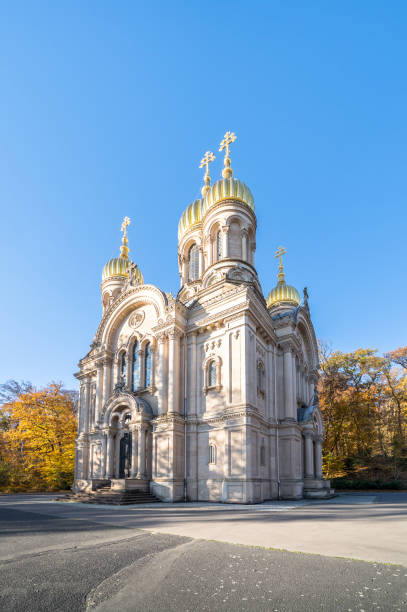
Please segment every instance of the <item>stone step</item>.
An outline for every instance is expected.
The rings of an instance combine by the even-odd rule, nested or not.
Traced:
[[[157,503],[161,501],[158,498],[148,492],[137,490],[132,490],[114,491],[109,487],[105,486],[91,493],[82,492],[67,494],[64,498],[60,498],[61,501],[75,501],[83,503],[119,505]]]

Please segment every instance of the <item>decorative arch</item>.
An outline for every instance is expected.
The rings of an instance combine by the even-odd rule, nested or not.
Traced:
[[[168,304],[167,299],[163,292],[152,285],[142,285],[133,288],[115,301],[108,310],[102,320],[95,337],[95,342],[109,347],[116,331],[118,327],[127,316],[134,310],[143,305],[153,305],[157,318],[161,318],[165,319],[165,309]]]
[[[222,386],[221,382],[222,378],[222,360],[220,356],[211,354],[204,360],[202,365],[204,374],[204,385],[203,390],[205,394],[210,390],[214,389],[218,392],[221,390]],[[211,384],[209,379],[210,373],[211,363],[215,364],[216,372],[216,380],[215,385]]]
[[[265,394],[265,390],[266,386],[265,382],[266,372],[265,366],[263,360],[259,358],[258,360],[257,358],[256,369],[256,374],[257,388],[258,394],[262,395],[263,397]]]
[[[140,418],[150,421],[154,416],[151,406],[145,399],[138,396],[135,396],[125,391],[122,391],[117,393],[107,401],[103,408],[102,417],[104,426],[111,426],[113,417],[125,418],[126,413],[130,412],[133,421],[140,420]]]
[[[301,337],[304,346],[306,350],[305,361],[308,362],[309,370],[317,370],[319,366],[318,347],[314,329],[312,324],[308,316],[307,317],[301,308],[298,313],[297,324],[297,330]]]
[[[195,231],[189,235],[179,244],[178,251],[178,255],[179,271],[181,275],[183,282],[184,283],[188,282],[188,254],[190,249],[194,244],[198,246],[199,250],[203,246],[202,241],[202,235],[200,231]]]

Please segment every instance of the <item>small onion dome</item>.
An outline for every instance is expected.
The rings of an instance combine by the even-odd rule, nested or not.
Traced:
[[[116,257],[118,258],[113,258],[107,262],[103,269],[102,274],[102,281],[103,281],[109,278],[119,277],[128,278],[128,266],[133,263],[128,259],[123,257]],[[135,271],[136,279],[143,285],[144,280],[140,269],[136,266]]]
[[[284,281],[278,283],[269,293],[266,299],[267,306],[268,310],[277,304],[285,304],[292,305],[296,307],[300,304],[301,300],[299,292],[293,286],[287,285]]]
[[[271,290],[266,299],[267,307],[269,309],[276,305],[282,304],[291,305],[298,307],[301,301],[299,293],[293,286],[286,284],[282,260],[282,256],[286,254],[286,249],[280,245],[276,252],[275,257],[279,259],[279,265],[278,284]]]
[[[196,199],[187,207],[183,213],[179,222],[178,231],[178,240],[181,240],[185,233],[195,225],[201,223],[203,215],[202,213],[203,199]]]
[[[203,215],[212,207],[222,201],[231,199],[239,201],[245,204],[254,211],[254,198],[249,188],[241,181],[235,178],[230,177],[230,178],[219,179],[208,190],[203,201]]]

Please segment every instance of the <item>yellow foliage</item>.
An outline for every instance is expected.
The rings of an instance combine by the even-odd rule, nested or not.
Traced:
[[[69,487],[73,480],[75,449],[75,439],[77,428],[77,422],[72,399],[69,394],[63,392],[60,385],[52,383],[45,389],[21,394],[16,400],[2,407],[3,414],[7,414],[7,429],[3,432],[0,444],[0,452],[3,463],[8,465],[7,487],[11,489],[56,489]]]
[[[322,350],[320,356],[322,374],[319,383],[319,401],[325,425],[324,458],[324,469],[327,477],[340,477],[356,471],[362,472],[375,456],[387,459],[392,466],[392,477],[398,479],[407,454],[407,374],[405,370],[395,369],[393,363],[401,365],[400,361],[405,352],[405,348],[394,351],[383,358],[376,355],[376,351],[371,349],[359,349],[350,353],[334,352],[330,354]]]

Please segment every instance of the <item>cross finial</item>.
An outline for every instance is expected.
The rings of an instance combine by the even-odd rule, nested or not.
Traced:
[[[205,183],[202,189],[202,193],[203,197],[205,196],[208,191],[210,187],[210,186],[209,163],[213,162],[215,158],[215,156],[211,151],[207,151],[201,161],[199,167],[201,168],[205,167],[204,183]]]
[[[285,282],[285,275],[283,269],[282,256],[286,254],[286,250],[283,246],[279,246],[275,254],[275,258],[279,258],[279,270],[278,279],[281,283]]]
[[[124,232],[123,237],[127,237],[127,228],[130,224],[131,223],[130,218],[126,216],[123,221],[121,227],[121,231]]]
[[[230,152],[229,148],[231,143],[232,143],[236,140],[236,136],[233,132],[227,131],[224,136],[223,140],[221,141],[219,151],[225,150],[224,168],[221,175],[225,178],[229,178],[233,176],[233,171],[231,167]]]
[[[123,221],[121,226],[121,230],[123,233],[121,249],[121,254],[119,255],[123,258],[128,259],[128,251],[129,253],[127,234],[127,228],[130,224],[130,218],[126,216]]]

